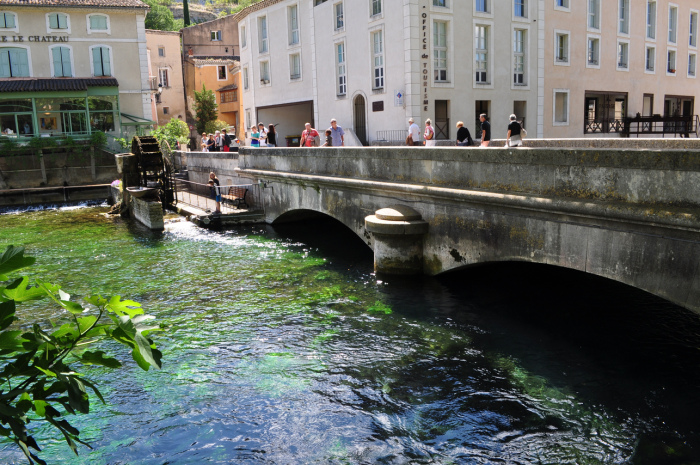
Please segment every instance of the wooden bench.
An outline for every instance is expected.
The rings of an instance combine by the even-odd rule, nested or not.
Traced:
[[[247,210],[248,206],[246,202],[245,198],[248,191],[248,188],[244,186],[231,186],[228,190],[228,194],[222,195],[223,202],[239,208],[243,205]]]

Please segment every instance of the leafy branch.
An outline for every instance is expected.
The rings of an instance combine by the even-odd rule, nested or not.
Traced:
[[[113,369],[120,368],[122,362],[100,350],[87,350],[88,346],[98,341],[111,339],[131,349],[131,355],[140,368],[147,371],[150,367],[160,368],[162,355],[148,335],[159,327],[146,324],[155,318],[145,314],[139,303],[116,296],[108,298],[92,296],[85,299],[86,307],[75,301],[58,285],[38,280],[30,287],[29,277],[24,276],[15,279],[8,284],[0,286],[0,435],[9,438],[22,450],[30,463],[47,464],[37,454],[41,450],[36,440],[27,428],[28,423],[44,421],[60,431],[69,447],[78,455],[77,443],[91,447],[79,438],[79,431],[65,419],[67,414],[89,413],[90,400],[88,388],[104,403],[104,399],[96,385],[70,365],[98,365]],[[67,322],[56,328],[46,329],[34,323],[29,331],[18,330],[16,308],[19,303],[46,298],[66,312]],[[0,282],[7,282],[11,273],[34,264],[35,258],[24,256],[24,247],[8,246],[0,261]]]

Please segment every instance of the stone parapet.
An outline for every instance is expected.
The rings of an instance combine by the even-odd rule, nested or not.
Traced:
[[[700,204],[700,191],[693,186],[700,185],[700,149],[639,149],[507,148],[469,149],[454,147],[420,148],[398,147],[339,148],[280,148],[258,149],[242,148],[238,162],[241,172],[260,170],[342,177],[461,189],[481,190],[509,194],[532,194],[537,196],[581,200],[627,202],[652,206],[659,205],[697,208]]]

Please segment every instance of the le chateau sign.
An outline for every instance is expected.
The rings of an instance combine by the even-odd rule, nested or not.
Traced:
[[[28,36],[26,41],[31,42],[68,42],[68,36],[40,36],[36,35],[34,36]],[[14,42],[16,43],[25,42],[25,36],[18,35],[8,36],[0,36],[0,42],[6,43],[7,42]]]

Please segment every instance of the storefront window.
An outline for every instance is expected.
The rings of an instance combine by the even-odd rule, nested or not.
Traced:
[[[32,104],[31,99],[16,99],[12,100],[0,100],[0,130],[2,134],[6,136],[29,135],[33,135],[34,130],[33,126],[32,109]]]
[[[92,131],[115,132],[115,113],[117,109],[117,96],[101,96],[99,97],[88,97],[88,104],[90,124]]]

